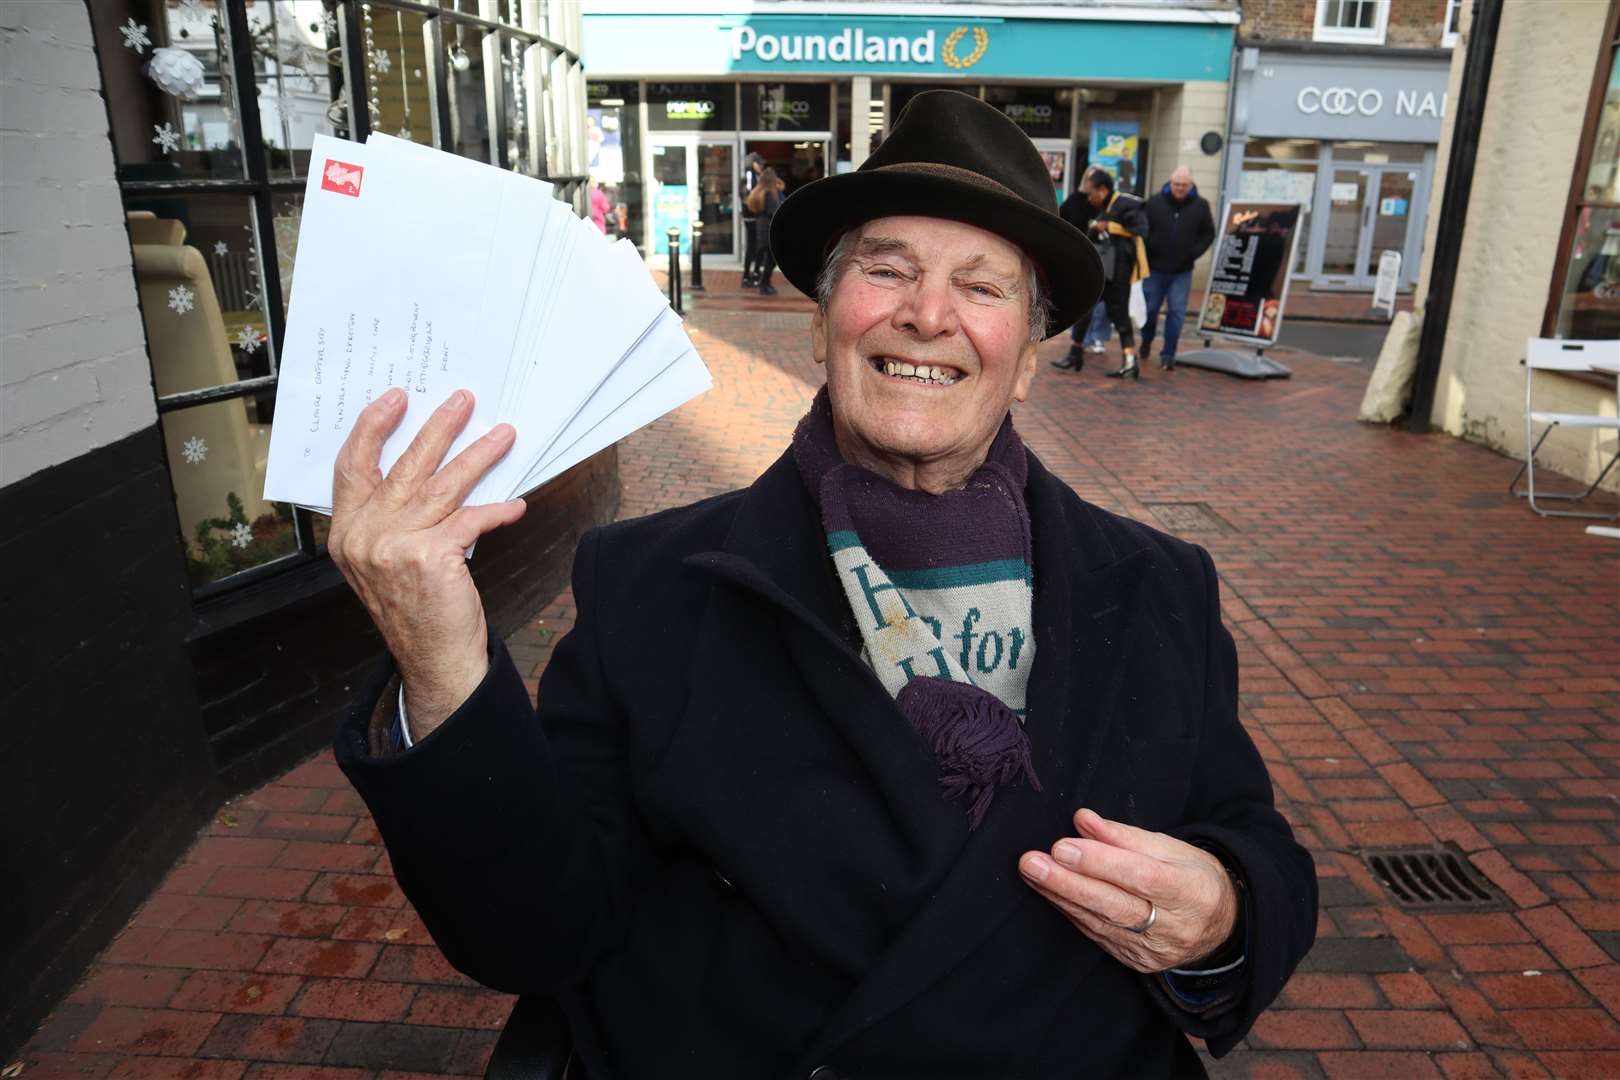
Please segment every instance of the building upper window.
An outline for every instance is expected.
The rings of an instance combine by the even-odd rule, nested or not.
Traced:
[[[1389,0],[1317,0],[1313,40],[1317,41],[1381,45],[1385,42],[1389,10]]]
[[[1445,7],[1442,26],[1441,46],[1447,48],[1453,47],[1458,43],[1460,36],[1460,25],[1462,14],[1462,0],[1445,0]]]

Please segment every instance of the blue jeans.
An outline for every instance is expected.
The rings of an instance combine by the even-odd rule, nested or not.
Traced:
[[[1086,346],[1094,344],[1105,344],[1111,337],[1112,327],[1107,314],[1106,305],[1099,302],[1094,309],[1088,322],[1084,324],[1084,330],[1081,322],[1076,322],[1071,329],[1070,335],[1073,342]]]
[[[1156,333],[1160,305],[1169,302],[1165,318],[1164,342],[1160,352],[1161,360],[1170,360],[1175,357],[1190,294],[1192,270],[1178,273],[1151,272],[1142,282],[1147,316],[1142,332],[1142,356],[1146,358]]]

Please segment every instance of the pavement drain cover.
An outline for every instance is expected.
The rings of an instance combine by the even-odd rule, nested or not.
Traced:
[[[1172,533],[1221,532],[1233,532],[1232,526],[1217,514],[1206,504],[1199,502],[1171,502],[1167,503],[1147,503],[1148,507]]]
[[[1392,893],[1401,908],[1433,911],[1506,909],[1507,899],[1459,853],[1447,849],[1424,848],[1363,853],[1363,860],[1372,872]]]

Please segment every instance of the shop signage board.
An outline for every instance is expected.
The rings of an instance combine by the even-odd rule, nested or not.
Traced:
[[[1275,343],[1279,330],[1298,239],[1302,207],[1300,203],[1235,200],[1226,207],[1216,255],[1199,324],[1199,332],[1249,342],[1264,347]]]
[[[1330,139],[1368,139],[1383,142],[1410,142],[1430,144],[1438,142],[1447,110],[1448,60],[1356,56],[1340,59],[1319,55],[1248,49],[1243,64],[1247,87],[1243,96],[1244,132],[1254,136]]]
[[[589,56],[593,75],[657,72],[672,76],[710,76],[734,73],[882,74],[974,80],[1004,77],[1074,79],[1077,58],[1083,59],[1086,79],[1150,79],[1160,81],[1225,81],[1229,73],[1234,24],[1226,21],[1122,20],[1097,17],[1046,19],[739,13],[670,14],[586,12],[582,54]]]

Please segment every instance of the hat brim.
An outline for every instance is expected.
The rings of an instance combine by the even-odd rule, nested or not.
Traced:
[[[795,287],[813,298],[823,262],[839,235],[862,222],[890,216],[925,216],[957,221],[987,230],[1018,246],[1040,269],[1053,309],[1044,337],[1052,337],[1090,313],[1100,296],[1103,283],[1102,263],[1095,247],[1085,234],[1062,218],[1012,194],[942,176],[896,170],[876,170],[831,176],[805,185],[783,200],[771,224],[770,247],[780,270]]]

